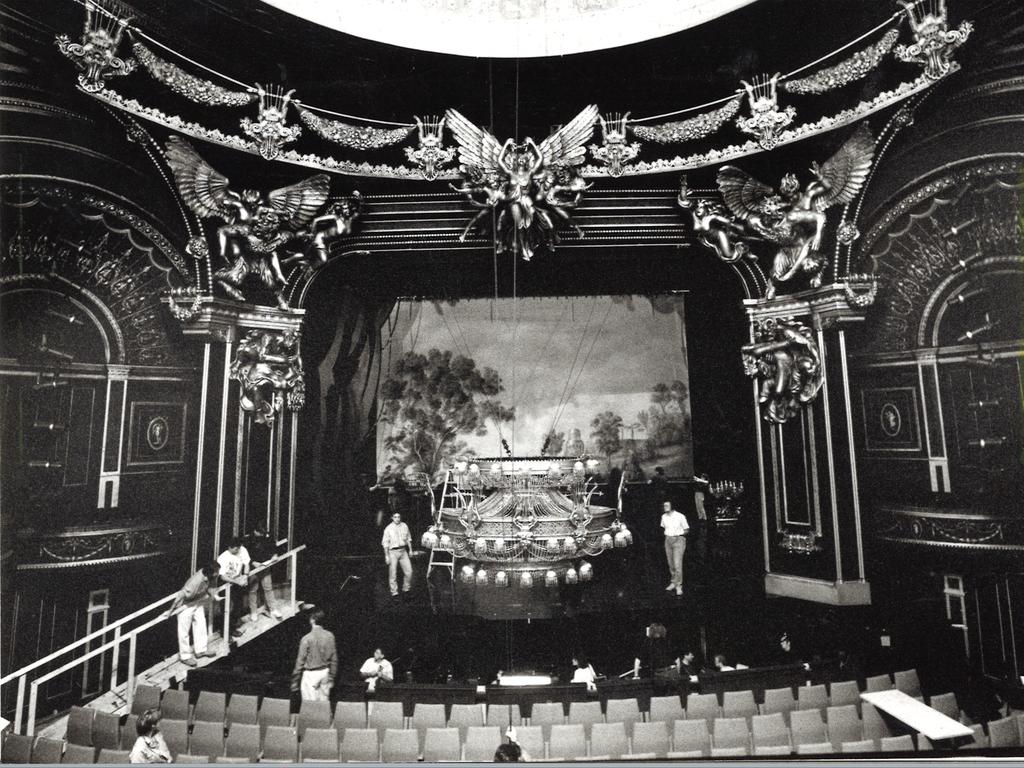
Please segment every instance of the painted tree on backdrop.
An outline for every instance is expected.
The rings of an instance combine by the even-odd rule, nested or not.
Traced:
[[[425,355],[409,351],[400,359],[382,385],[382,421],[392,425],[392,433],[384,442],[397,477],[411,469],[414,474],[424,473],[433,480],[443,467],[467,456],[467,444],[459,436],[474,434],[480,437],[487,434],[486,422],[489,418],[497,424],[513,420],[514,410],[503,406],[497,398],[504,390],[499,374],[491,368],[478,369],[473,359],[447,351],[432,349]]]
[[[681,444],[684,440],[688,425],[688,416],[686,406],[688,390],[683,382],[676,380],[670,384],[662,383],[655,384],[650,395],[651,404],[650,408],[637,414],[637,418],[646,430],[648,435],[646,458],[655,458],[657,449]]]
[[[611,457],[622,448],[621,433],[624,423],[622,417],[610,411],[605,411],[597,415],[591,422],[591,436],[595,438],[598,449],[607,457],[609,472],[611,469]]]

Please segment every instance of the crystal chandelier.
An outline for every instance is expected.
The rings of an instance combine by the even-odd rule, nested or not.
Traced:
[[[615,547],[625,547],[632,543],[632,534],[621,520],[622,482],[618,490],[618,507],[597,506],[590,503],[597,486],[589,475],[598,464],[593,458],[489,458],[458,463],[447,474],[440,507],[434,511],[434,523],[422,537],[423,547],[452,555],[454,561],[466,560],[457,575],[465,583],[503,587],[516,583],[523,588],[542,583],[548,587],[589,581],[593,576],[593,566],[585,558]]]

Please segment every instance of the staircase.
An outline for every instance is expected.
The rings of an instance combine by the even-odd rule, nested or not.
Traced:
[[[215,655],[196,659],[196,668],[183,664],[175,653],[142,671],[136,671],[137,638],[144,633],[175,633],[175,617],[166,617],[166,611],[178,593],[172,594],[0,679],[0,686],[17,685],[17,699],[13,728],[14,733],[64,739],[68,715],[62,716],[36,729],[39,687],[49,679],[65,673],[102,654],[109,654],[110,689],[84,706],[108,713],[121,715],[130,712],[135,689],[138,684],[147,684],[164,690],[184,680],[189,670],[206,666],[230,654],[229,644],[225,643],[228,627],[228,618],[218,627],[210,620],[212,609],[207,607],[209,633],[208,651]],[[281,620],[260,613],[255,620],[242,622],[243,633],[232,641],[237,646],[245,645],[299,612],[302,603],[296,599],[297,556],[306,547],[302,545],[280,555],[251,573],[256,574],[275,567],[275,589]],[[217,596],[223,598],[224,616],[229,617],[231,595],[226,584],[218,588]],[[128,649],[128,670],[122,678],[118,667],[122,648],[126,645]],[[65,660],[65,664],[46,672],[46,667]],[[282,580],[276,574],[285,570],[283,564],[287,564],[287,577]]]

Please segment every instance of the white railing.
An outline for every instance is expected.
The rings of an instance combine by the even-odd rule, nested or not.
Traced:
[[[13,732],[34,735],[39,689],[42,684],[57,676],[83,664],[88,660],[103,653],[112,652],[109,689],[113,691],[118,687],[119,659],[122,644],[128,643],[128,670],[124,681],[128,710],[132,706],[135,687],[137,642],[139,635],[169,619],[165,606],[173,603],[178,591],[156,601],[26,666],[0,678],[0,689],[17,680],[17,693]],[[288,559],[289,564],[290,598],[292,605],[296,604],[297,554],[306,548],[301,544],[249,572],[251,577]],[[226,643],[230,641],[231,599],[230,584],[225,583],[218,587],[215,594],[224,604],[222,639]],[[32,673],[53,662],[67,656],[83,646],[87,649],[85,653],[70,660],[61,666],[35,677],[28,683]],[[26,689],[29,688],[29,703],[26,729],[22,731]],[[88,647],[95,641],[102,640],[110,634],[114,637],[93,649]],[[127,624],[142,619],[142,624],[126,630]],[[212,605],[208,605],[207,610],[212,613]],[[208,626],[213,626],[212,615]]]

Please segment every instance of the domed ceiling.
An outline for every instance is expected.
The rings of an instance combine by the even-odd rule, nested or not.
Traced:
[[[441,53],[500,58],[522,58],[560,55],[599,50],[643,41],[691,28],[748,4],[754,0],[363,0],[354,14],[350,3],[339,0],[265,0],[269,5],[328,28],[387,44]]]

